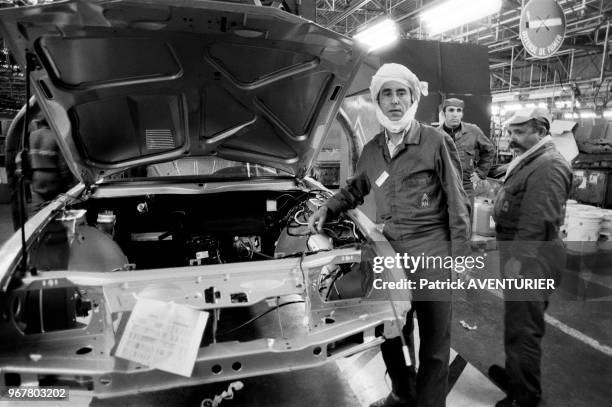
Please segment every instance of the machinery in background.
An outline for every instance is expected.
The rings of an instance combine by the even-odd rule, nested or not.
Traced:
[[[571,198],[579,202],[586,203],[607,208],[612,208],[612,154],[590,154],[582,153],[573,161],[573,181]]]
[[[574,132],[580,153],[572,162],[573,171],[572,198],[580,202],[607,208],[612,208],[612,124],[604,119],[582,121]]]

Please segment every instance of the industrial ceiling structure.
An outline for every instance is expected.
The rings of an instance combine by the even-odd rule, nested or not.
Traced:
[[[490,84],[494,102],[508,102],[526,100],[536,100],[550,102],[565,97],[570,101],[566,107],[576,108],[582,106],[602,110],[607,106],[612,108],[612,67],[610,61],[612,34],[610,23],[612,19],[612,0],[557,0],[566,17],[566,35],[562,46],[553,56],[545,59],[537,59],[527,53],[519,38],[519,25],[522,9],[528,0],[502,0],[501,11],[484,18],[432,36],[421,22],[421,14],[449,0],[283,0],[237,0],[243,2],[251,2],[265,6],[278,7],[314,20],[321,25],[348,36],[353,35],[385,15],[392,18],[399,24],[402,37],[463,43],[467,42],[487,46],[489,51]],[[0,59],[0,113],[13,110],[15,104],[22,102],[22,75],[10,61],[7,50],[3,49]],[[0,0],[0,6],[27,5],[39,0]]]
[[[449,42],[468,42],[486,46],[489,50],[490,82],[495,101],[558,99],[565,96],[571,99],[578,98],[578,105],[601,108],[609,102],[612,91],[612,67],[610,61],[612,33],[609,28],[612,17],[612,0],[557,0],[566,17],[566,35],[562,46],[553,56],[545,59],[538,59],[529,55],[524,48],[519,37],[519,26],[522,10],[528,0],[503,0],[500,12],[436,35],[430,35],[422,23],[421,14],[447,0],[316,0],[316,22],[343,34],[352,35],[371,22],[384,15],[389,15],[399,23],[405,38],[427,39]]]

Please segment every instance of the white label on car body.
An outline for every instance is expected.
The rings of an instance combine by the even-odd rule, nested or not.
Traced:
[[[200,260],[201,259],[206,259],[210,257],[208,251],[199,251],[201,252],[196,252],[196,259]]]

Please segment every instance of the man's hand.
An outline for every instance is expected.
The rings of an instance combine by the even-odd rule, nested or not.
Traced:
[[[476,185],[479,181],[480,183],[481,178],[479,176],[476,172],[473,172],[471,175],[470,179],[473,185]]]
[[[309,218],[308,226],[310,231],[315,234],[322,232],[323,225],[325,224],[327,218],[328,208],[323,205]]]

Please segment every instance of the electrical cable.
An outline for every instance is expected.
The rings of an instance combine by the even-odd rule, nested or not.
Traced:
[[[341,269],[334,275],[334,276],[333,280],[332,280],[325,298],[325,301],[328,301],[332,290],[332,288],[334,288],[337,281],[340,277],[344,275],[344,274]],[[337,292],[340,298],[338,290],[336,288],[336,292]]]
[[[227,331],[222,332],[217,334],[217,336],[224,336],[237,331],[252,323],[271,312],[277,309],[289,305],[299,303],[304,303],[304,300],[297,300],[295,301],[290,301],[285,303],[279,304],[269,309],[255,317],[254,317],[240,325]]]
[[[285,230],[287,231],[287,235],[293,237],[301,237],[310,236],[310,233],[293,233],[288,230],[290,229],[289,227]]]
[[[294,214],[293,218],[296,223],[301,226],[307,226],[308,224],[308,222],[301,222],[298,218],[299,214],[305,212],[305,207],[304,209],[303,207]]]
[[[354,237],[357,239],[359,238],[357,232],[356,228],[356,224],[354,222],[346,220],[345,222],[347,222],[351,224],[352,225],[352,229]]]
[[[334,239],[340,240],[338,236],[335,231],[329,228],[325,227],[322,228],[322,229],[330,234],[330,236]]]
[[[272,256],[256,251],[251,247],[246,245],[241,239],[237,239],[238,243],[242,245],[250,254],[249,258],[252,258],[253,254],[256,254],[265,258],[270,259],[277,259],[276,257]]]
[[[256,254],[267,259],[277,259],[276,257],[265,254],[261,252],[255,251],[251,252],[254,254]]]
[[[302,201],[298,198],[296,198],[290,194],[286,193],[281,195],[276,198],[278,200],[282,197],[286,196],[289,197],[295,201],[300,202]],[[280,206],[277,210],[278,211],[279,211],[285,207],[285,206],[290,202],[292,201],[288,200]]]
[[[212,399],[204,399],[201,403],[201,407],[217,407],[221,404],[223,400],[230,400],[234,398],[234,391],[238,391],[242,389],[245,385],[240,381],[230,383],[227,390],[216,396]]]

